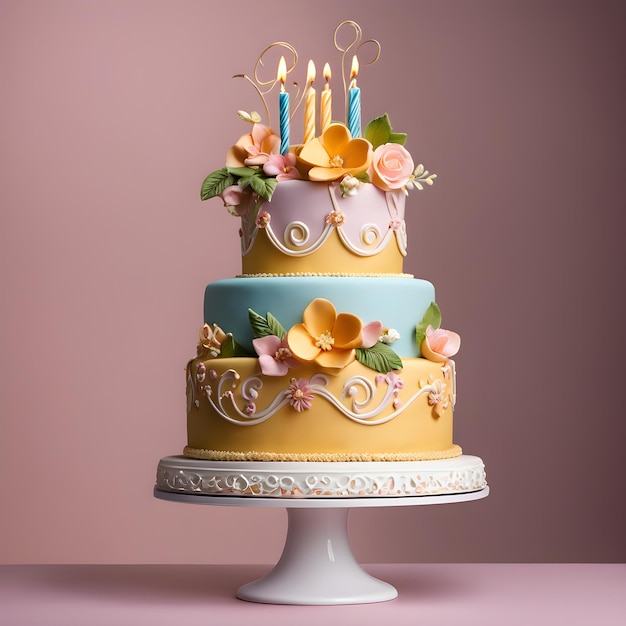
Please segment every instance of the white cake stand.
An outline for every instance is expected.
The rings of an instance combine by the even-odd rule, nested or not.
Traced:
[[[321,605],[355,604],[388,601],[397,597],[397,590],[391,585],[366,574],[354,557],[349,543],[347,521],[351,508],[444,504],[483,499],[489,494],[489,488],[484,480],[484,467],[478,457],[463,456],[448,460],[405,463],[247,463],[206,461],[179,457],[165,457],[160,461],[154,494],[158,499],[185,503],[228,506],[286,508],[288,516],[288,531],[282,554],[277,564],[266,576],[242,586],[237,592],[237,597],[247,601],[272,604]],[[323,483],[325,494],[337,490],[346,491],[345,471],[351,471],[356,494],[372,489],[372,485],[385,485],[390,473],[397,478],[393,486],[402,494],[416,482],[410,470],[419,471],[419,478],[430,476],[430,491],[441,483],[440,476],[452,476],[455,482],[442,485],[439,493],[433,494],[426,488],[421,495],[395,495],[383,487],[383,495],[357,495],[302,497],[278,495],[229,495],[239,489],[244,493],[251,487],[258,493],[270,487],[282,484],[283,489],[272,493],[281,493],[298,481],[316,487]],[[458,473],[463,467],[470,468],[466,484],[458,482]],[[475,490],[467,489],[481,483],[480,476],[475,475],[478,460],[482,471],[482,487]],[[333,481],[333,473],[344,477],[338,481]]]

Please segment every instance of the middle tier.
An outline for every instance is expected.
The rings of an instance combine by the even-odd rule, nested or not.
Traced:
[[[435,298],[434,286],[426,280],[404,277],[349,277],[304,276],[300,277],[243,277],[220,280],[206,286],[204,302],[204,321],[211,325],[216,324],[227,333],[232,333],[238,343],[253,352],[252,342],[253,336],[248,313],[249,308],[264,317],[269,311],[286,329],[302,321],[302,314],[311,301],[317,298],[324,298],[332,302],[338,313],[344,312],[356,315],[364,322],[380,321],[384,327],[395,329],[400,336],[393,344],[393,349],[400,357],[419,357],[420,353],[415,337],[416,327]]]

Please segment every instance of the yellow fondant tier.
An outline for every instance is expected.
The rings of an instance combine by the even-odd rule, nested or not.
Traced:
[[[188,445],[183,452],[186,456],[219,460],[282,461],[393,461],[450,458],[461,454],[461,449],[452,442],[455,375],[453,362],[435,363],[422,358],[403,359],[403,370],[382,375],[355,361],[335,375],[322,374],[314,365],[303,365],[282,378],[262,375],[256,358],[240,357],[190,361],[187,369]]]

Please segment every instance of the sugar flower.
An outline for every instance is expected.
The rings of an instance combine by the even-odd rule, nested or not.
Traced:
[[[326,218],[326,223],[330,225],[339,226],[343,225],[345,221],[345,215],[342,211],[334,210],[329,213]]]
[[[398,331],[392,328],[386,327],[382,329],[379,339],[382,343],[389,345],[400,339],[400,335]]]
[[[278,181],[293,179],[300,179],[301,177],[296,165],[297,160],[295,154],[291,153],[284,154],[286,155],[276,154],[270,154],[268,159],[263,165],[263,170],[266,175],[271,176],[275,176]]]
[[[428,404],[433,407],[433,411],[437,417],[441,417],[442,413],[449,407],[449,396],[446,392],[446,384],[438,379],[432,382],[430,394],[428,396]]]
[[[259,228],[266,228],[270,224],[271,220],[271,216],[269,212],[263,210],[258,213],[255,221],[255,225]]]
[[[311,408],[311,403],[314,397],[308,381],[301,378],[299,379],[291,378],[291,384],[285,392],[285,397],[288,398],[291,405],[296,411],[300,412]]]
[[[226,166],[233,168],[248,166],[257,166],[262,165],[268,161],[271,154],[278,154],[280,149],[280,137],[274,133],[271,129],[262,124],[257,123],[253,124],[251,133],[241,136],[235,145],[231,147],[227,154],[226,161]]]
[[[381,336],[382,332],[382,323],[379,321],[373,321],[363,326],[361,334],[362,336],[362,345],[359,347],[366,348],[370,348],[374,346],[379,340]]]
[[[197,347],[197,353],[199,357],[219,357],[221,350],[221,344],[229,337],[220,327],[215,324],[211,327],[210,325],[205,323],[201,328],[199,334],[199,339]]]
[[[361,184],[360,180],[351,174],[347,174],[342,180],[340,184],[340,189],[343,196],[355,196],[358,192],[358,190]]]
[[[367,140],[360,138],[353,138],[345,125],[338,123],[333,123],[328,126],[321,136],[310,141],[304,145],[299,155],[300,160],[313,167],[308,172],[309,179],[313,181],[330,181],[342,178],[349,174],[356,175],[366,171],[370,164],[372,157],[372,150],[371,145]]]
[[[283,376],[291,369],[298,367],[299,363],[293,356],[285,341],[274,335],[269,335],[264,337],[253,339],[252,343],[255,350],[259,356],[259,364],[264,375],[271,376]]]
[[[220,195],[226,207],[237,207],[242,201],[245,192],[239,185],[235,184],[236,185],[231,185],[225,188]]]
[[[372,183],[384,191],[391,191],[400,189],[404,189],[413,177],[414,163],[410,154],[402,145],[395,143],[387,143],[377,147],[373,154],[372,160],[368,172]]]
[[[357,316],[349,313],[337,313],[333,304],[328,300],[319,298],[312,301],[303,312],[303,323],[292,326],[287,335],[287,343],[290,350],[298,360],[308,362],[315,361],[320,367],[340,369],[346,366],[355,360],[356,356],[355,348],[360,347],[363,342],[361,334],[362,328],[362,322]]]
[[[442,329],[434,329],[429,325],[426,330],[425,336],[420,347],[420,351],[423,357],[431,361],[438,362],[444,362],[457,353],[460,348],[461,337],[455,332]]]

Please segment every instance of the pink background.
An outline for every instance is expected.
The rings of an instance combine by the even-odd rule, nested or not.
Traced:
[[[278,559],[286,527],[284,511],[174,505],[152,499],[152,486],[159,457],[179,453],[185,442],[184,364],[194,354],[205,283],[239,272],[237,224],[216,201],[201,204],[198,191],[205,174],[222,165],[226,150],[243,130],[235,110],[262,109],[249,84],[230,76],[252,70],[257,54],[271,41],[288,40],[300,51],[302,80],[308,58],[338,64],[331,33],[341,20],[354,19],[384,47],[379,63],[360,72],[364,121],[388,111],[396,130],[409,132],[409,150],[439,176],[434,188],[410,195],[408,224],[411,248],[405,270],[434,282],[446,325],[462,334],[455,441],[486,461],[492,493],[486,500],[462,505],[352,511],[350,529],[354,553],[361,562],[450,561],[623,561],[626,555],[623,451],[626,432],[623,403],[624,285],[624,4],[620,2],[517,1],[425,2],[288,2],[106,1],[0,1],[1,282],[0,465],[0,561],[6,563],[265,563]]]

